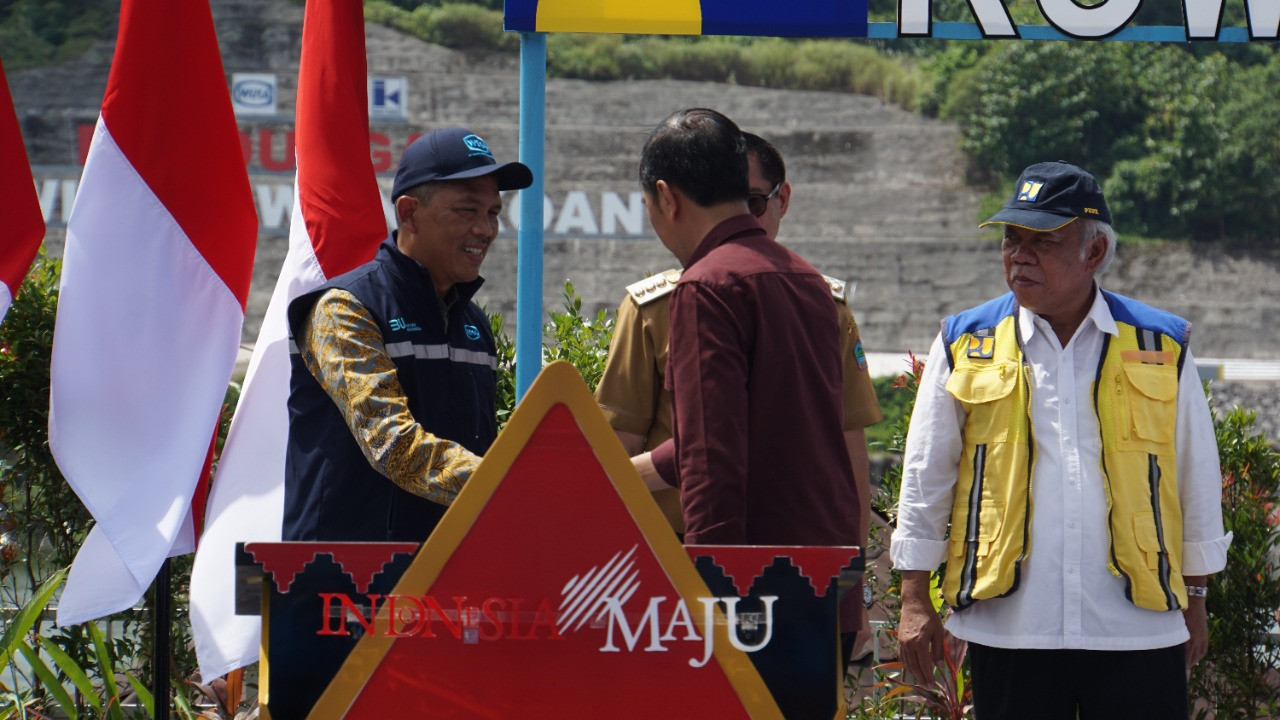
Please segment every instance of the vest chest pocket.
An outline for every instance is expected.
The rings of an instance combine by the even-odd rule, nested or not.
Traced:
[[[1005,442],[1008,438],[1013,407],[1012,394],[1020,378],[1019,365],[1011,362],[1001,362],[977,367],[958,365],[949,378],[946,385],[947,391],[964,405],[967,417],[964,429],[965,441],[967,445]]]
[[[1118,389],[1122,395],[1120,405],[1125,411],[1119,430],[1122,439],[1141,444],[1145,449],[1149,444],[1168,445],[1174,441],[1176,422],[1176,402],[1178,387],[1177,367],[1173,365],[1164,365],[1125,363],[1118,379]]]

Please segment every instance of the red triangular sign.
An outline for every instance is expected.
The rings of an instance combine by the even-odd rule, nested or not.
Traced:
[[[699,717],[723,719],[781,717],[751,660],[727,639],[722,612],[642,484],[576,370],[565,362],[544,369],[477,471],[387,599],[383,599],[374,632],[364,635],[311,713],[312,718],[612,718]]]

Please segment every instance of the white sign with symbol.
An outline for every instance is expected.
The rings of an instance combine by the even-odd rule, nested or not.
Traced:
[[[369,114],[371,120],[398,120],[402,121],[407,119],[407,77],[398,77],[372,76],[369,81]]]

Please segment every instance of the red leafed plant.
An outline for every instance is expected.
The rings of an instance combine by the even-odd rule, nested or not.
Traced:
[[[888,689],[879,701],[885,703],[902,701],[916,705],[927,710],[933,717],[948,720],[967,720],[972,717],[973,702],[969,674],[964,662],[967,651],[967,642],[956,638],[947,633],[944,637],[944,664],[934,668],[934,675],[931,683],[911,682],[906,681],[905,665],[901,660],[880,665],[874,668],[884,674],[885,679],[875,685],[875,689]]]

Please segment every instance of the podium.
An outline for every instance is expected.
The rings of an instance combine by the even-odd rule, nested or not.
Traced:
[[[251,543],[237,549],[238,593],[248,588],[247,612],[256,604],[264,621],[260,700],[271,720],[429,718],[843,718],[843,663],[839,657],[837,598],[854,583],[864,567],[860,548],[852,547],[682,546],[669,528],[573,367],[559,362],[544,370],[465,488],[424,543]]]

